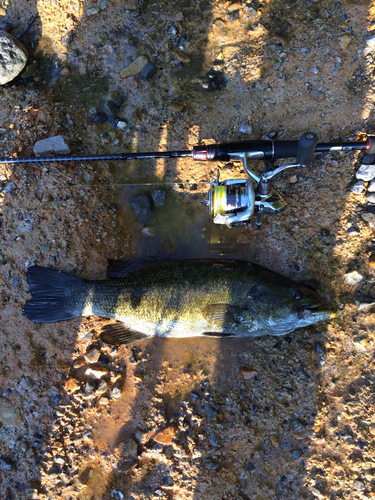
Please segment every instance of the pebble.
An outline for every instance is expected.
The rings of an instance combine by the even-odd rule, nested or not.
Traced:
[[[365,185],[363,181],[358,181],[350,187],[350,189],[353,193],[357,194],[361,194],[365,189]]]
[[[6,401],[0,401],[0,421],[3,425],[10,426],[15,426],[23,422],[23,419],[20,413],[16,410]]]
[[[94,7],[88,9],[87,12],[87,16],[93,16],[99,14],[100,10],[98,6],[94,6]]]
[[[294,175],[289,178],[289,182],[293,184],[298,182],[298,179],[296,175]]]
[[[126,122],[122,120],[119,120],[117,123],[117,128],[121,130],[124,130],[128,128],[128,126]]]
[[[318,74],[319,73],[319,69],[316,67],[314,67],[310,69],[309,72],[314,74]]]
[[[94,363],[98,362],[101,353],[100,349],[95,348],[87,351],[86,350],[85,357],[89,363]]]
[[[368,47],[373,48],[375,48],[375,35],[368,35],[364,37],[364,39]]]
[[[154,190],[151,195],[155,207],[159,208],[165,205],[165,198],[166,194],[164,190]]]
[[[342,50],[346,50],[350,44],[353,38],[347,35],[342,35],[344,36],[339,37],[339,44]]]
[[[33,148],[34,154],[37,156],[41,156],[49,154],[49,153],[68,154],[70,153],[70,149],[64,137],[60,135],[41,140],[36,143]]]
[[[108,368],[104,367],[94,367],[96,368],[88,367],[85,372],[85,376],[86,376],[94,380],[98,380],[109,373],[109,372]]]
[[[325,95],[322,91],[316,90],[311,90],[309,94],[311,100],[314,101],[318,101],[322,100],[325,96]]]
[[[239,128],[239,132],[247,135],[251,135],[253,131],[251,125],[248,123],[242,123]]]
[[[161,431],[156,434],[153,439],[158,443],[165,445],[171,445],[175,436],[176,432],[176,430],[175,426],[168,426],[168,427]]]
[[[152,62],[148,62],[144,68],[142,70],[139,75],[139,76],[142,80],[146,81],[152,78],[156,71],[156,67],[154,63]]]
[[[355,480],[354,483],[354,488],[358,490],[364,490],[365,488],[365,486],[363,482],[359,480]]]
[[[152,213],[151,206],[151,202],[149,196],[145,194],[134,195],[130,200],[130,204],[132,209],[134,213],[141,221],[145,222],[151,217]]]
[[[120,451],[122,459],[127,460],[133,460],[137,459],[138,455],[138,445],[136,441],[131,438],[121,442],[115,447]]]
[[[373,154],[367,154],[369,155],[365,155],[362,160],[362,164],[369,165],[369,164],[373,164],[375,159],[375,155]]]
[[[318,500],[325,500],[327,497],[325,495],[321,494],[319,490],[316,488],[311,486],[310,491]]]
[[[169,104],[169,109],[176,112],[181,112],[184,108],[185,107],[181,104],[176,102]]]
[[[71,364],[67,361],[59,359],[57,361],[56,359],[55,367],[57,371],[62,372],[69,371],[71,367]]]
[[[105,380],[101,380],[98,388],[97,391],[98,394],[103,394],[109,389],[108,384]]]
[[[127,77],[133,76],[139,73],[145,68],[149,61],[148,61],[147,57],[143,56],[139,56],[131,63],[127,66],[120,72],[120,76],[123,78],[129,78]]]
[[[369,259],[368,264],[369,262],[369,267],[374,268],[375,268],[375,254],[374,254],[370,256]]]
[[[245,380],[250,380],[257,376],[258,374],[258,372],[246,368],[242,368],[240,371],[240,373],[241,377]]]
[[[301,456],[301,453],[297,450],[293,450],[291,454],[292,456],[292,458],[297,459]]]
[[[349,273],[348,273],[343,276],[343,281],[344,279],[345,284],[350,285],[355,285],[359,283],[359,282],[363,280],[363,276],[356,271],[354,271]]]
[[[366,198],[369,203],[373,203],[374,205],[375,201],[375,193],[373,192],[369,192],[371,193],[366,194]]]
[[[68,393],[72,393],[76,392],[80,389],[80,385],[76,379],[72,378],[70,379],[68,379],[65,383],[65,388]]]
[[[362,164],[356,173],[356,178],[359,179],[366,181],[370,181],[375,178],[375,165],[370,165]]]
[[[6,16],[7,12],[6,8],[2,7],[0,7],[0,16]]]
[[[375,214],[369,212],[365,212],[361,214],[362,218],[368,223],[371,228],[375,228]]]
[[[16,188],[16,184],[14,182],[10,182],[9,184],[8,182],[2,191],[4,193],[13,193],[13,192]]]
[[[146,237],[155,237],[157,233],[157,232],[156,228],[150,226],[146,226],[142,228],[141,233]]]
[[[18,40],[8,33],[0,29],[0,85],[3,85],[13,80],[17,76],[19,75],[26,65],[28,58],[28,51]]]
[[[111,392],[111,395],[113,399],[119,399],[121,396],[121,390],[118,388],[113,388]]]

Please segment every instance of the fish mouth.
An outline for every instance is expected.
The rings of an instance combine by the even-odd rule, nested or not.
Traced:
[[[302,305],[298,312],[298,317],[301,319],[306,317],[310,315],[317,316],[335,317],[336,315],[332,310],[328,309],[322,304],[320,303],[321,304],[307,305]]]

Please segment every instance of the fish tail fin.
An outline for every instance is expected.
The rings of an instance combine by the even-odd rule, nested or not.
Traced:
[[[76,288],[81,286],[83,282],[80,278],[52,269],[36,266],[28,267],[27,274],[27,279],[30,291],[32,295],[32,300],[26,302],[22,313],[31,321],[36,322],[53,322],[70,319],[80,316],[81,312],[74,293]]]

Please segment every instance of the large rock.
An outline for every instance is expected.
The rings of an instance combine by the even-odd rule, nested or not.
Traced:
[[[57,136],[41,140],[36,143],[33,148],[34,154],[37,156],[43,156],[51,153],[66,154],[70,154],[70,149],[63,136]]]
[[[22,72],[25,66],[28,58],[28,51],[20,42],[7,32],[0,30],[0,85],[3,85],[11,81]]]

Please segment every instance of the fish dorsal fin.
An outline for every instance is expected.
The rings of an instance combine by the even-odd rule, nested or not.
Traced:
[[[212,304],[206,306],[202,308],[202,312],[203,316],[209,324],[219,327],[223,327],[227,325],[231,325],[240,321],[241,314],[245,311],[244,310],[235,306],[230,305],[226,304]]]
[[[151,258],[146,257],[142,258],[133,259],[125,260],[118,260],[108,259],[108,261],[106,273],[108,278],[122,278],[127,276],[133,272],[144,268],[151,267],[162,262],[164,259]]]
[[[103,327],[101,332],[100,337],[102,341],[108,344],[117,346],[127,344],[131,344],[151,337],[140,332],[135,331],[127,327],[123,323],[119,322],[118,323],[108,324]]]

